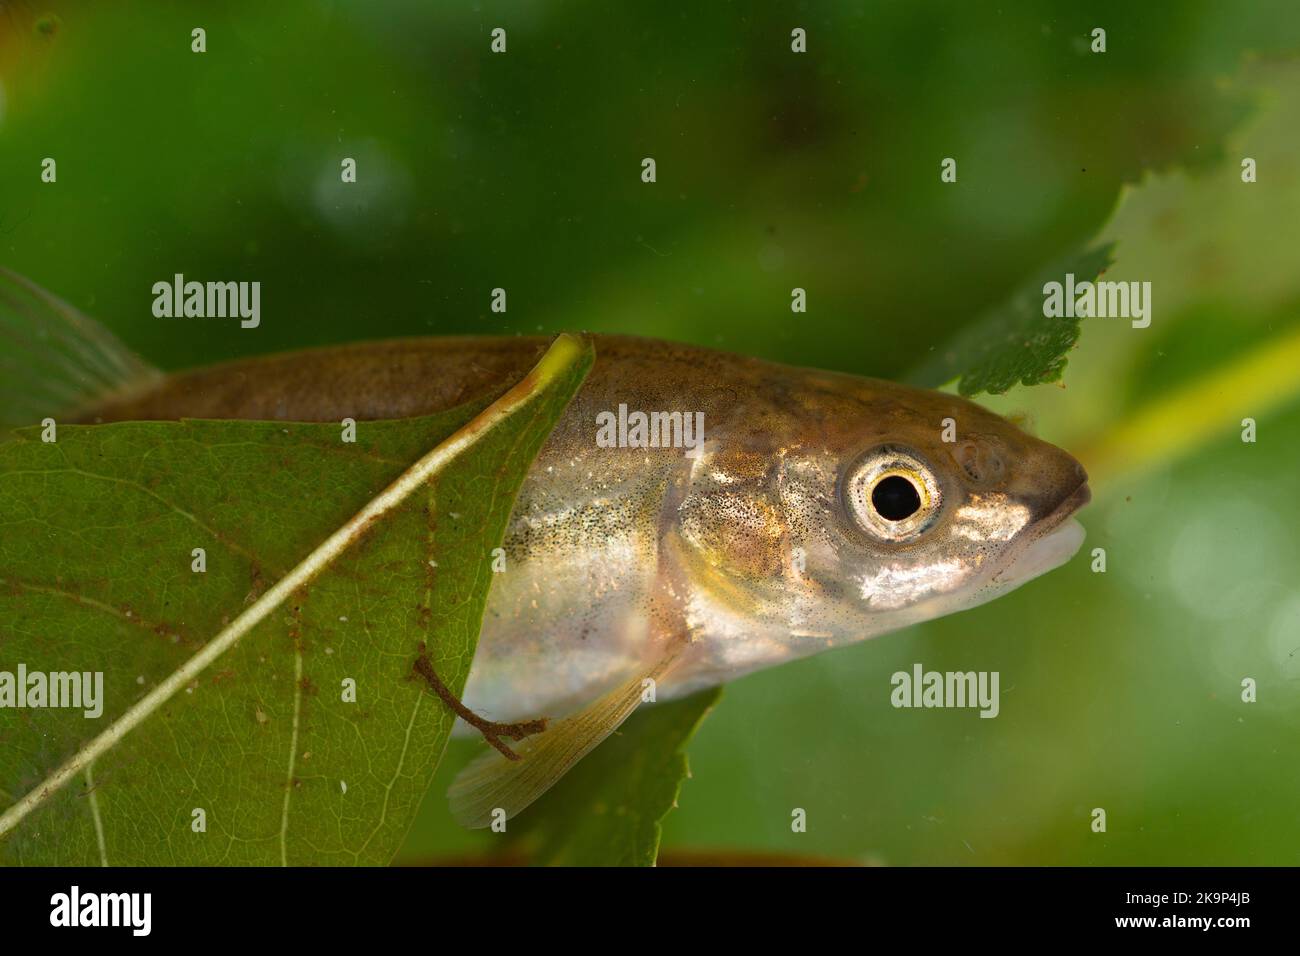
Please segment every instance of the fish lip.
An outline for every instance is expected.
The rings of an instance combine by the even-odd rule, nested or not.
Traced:
[[[1053,531],[1091,501],[1091,491],[1086,476],[1075,489],[1061,500],[1052,511],[1038,521],[1038,533],[1034,535],[1035,539]]]
[[[1037,521],[1031,534],[1025,535],[1023,540],[1015,547],[1011,548],[991,570],[986,579],[989,583],[995,583],[1010,570],[1015,567],[1018,560],[1032,545],[1061,528],[1074,514],[1091,501],[1091,492],[1086,475],[1073,490],[1062,498],[1052,510]]]

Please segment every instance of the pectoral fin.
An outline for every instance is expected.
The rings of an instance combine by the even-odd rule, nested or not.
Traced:
[[[507,819],[517,814],[542,795],[573,766],[622,724],[641,702],[647,680],[660,678],[674,659],[670,657],[627,680],[578,713],[552,722],[545,731],[526,740],[516,748],[521,759],[512,762],[493,750],[476,759],[459,774],[448,791],[449,804],[454,817],[463,827],[478,828],[489,826],[495,810],[503,810]]]

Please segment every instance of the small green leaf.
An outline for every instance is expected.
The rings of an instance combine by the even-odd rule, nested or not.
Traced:
[[[525,380],[488,406],[486,399],[428,418],[358,424],[356,444],[341,442],[339,425],[196,421],[60,427],[54,444],[30,429],[0,448],[0,672],[103,672],[103,715],[87,718],[81,709],[0,707],[0,862],[29,864],[385,864],[399,847],[445,748],[454,718],[411,671],[423,642],[446,685],[459,694],[473,656],[491,575],[491,549],[499,544],[523,475],[593,361],[590,343],[562,336]],[[204,550],[206,570],[196,571],[195,548]]]
[[[619,730],[573,768],[553,789],[511,823],[533,849],[530,859],[541,865],[620,866],[652,866],[657,856],[664,816],[676,805],[683,781],[689,774],[684,748],[719,697],[722,689],[714,688],[678,701],[641,707]]]
[[[985,314],[956,336],[946,347],[906,378],[914,384],[935,388],[959,378],[958,390],[967,397],[983,392],[1001,394],[1017,384],[1034,385],[1059,380],[1066,365],[1066,354],[1076,343],[1080,334],[1080,318],[1045,317],[1043,286],[1050,281],[1063,282],[1067,272],[1074,275],[1076,283],[1096,279],[1113,261],[1113,243],[1063,259],[1038,273],[1001,306]]]

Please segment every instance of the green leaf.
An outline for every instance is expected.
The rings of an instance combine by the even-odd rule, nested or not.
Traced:
[[[1066,365],[1066,353],[1077,343],[1080,333],[1080,318],[1047,317],[1043,313],[1044,283],[1064,280],[1066,273],[1073,273],[1076,282],[1092,281],[1112,264],[1113,243],[1063,259],[1038,273],[1002,305],[974,321],[937,354],[907,377],[909,382],[933,388],[959,378],[958,390],[967,397],[983,392],[1001,394],[1017,384],[1034,385],[1059,380]]]
[[[716,687],[681,700],[641,708],[617,732],[586,757],[550,791],[516,819],[515,827],[523,842],[532,846],[532,862],[544,865],[615,866],[651,866],[656,861],[664,818],[676,805],[683,781],[689,774],[684,748],[722,692]]]
[[[487,398],[430,418],[358,424],[356,444],[341,443],[339,425],[196,421],[60,427],[56,443],[43,443],[32,429],[0,449],[0,670],[103,672],[103,716],[88,719],[80,709],[0,709],[0,862],[29,864],[385,864],[399,847],[441,757],[454,720],[440,700],[410,674],[424,641],[442,679],[459,694],[473,656],[488,588],[492,548],[499,544],[522,477],[593,361],[589,343],[562,335],[530,375],[490,405]],[[206,572],[191,570],[197,548],[206,552]],[[355,681],[355,702],[344,701],[346,681]]]
[[[1300,302],[1292,260],[1300,234],[1300,179],[1271,176],[1243,182],[1243,160],[1249,156],[1262,172],[1286,167],[1291,160],[1300,112],[1300,62],[1278,60],[1251,62],[1234,81],[1253,90],[1261,106],[1235,137],[1232,160],[1194,174],[1178,169],[1148,176],[1140,185],[1126,189],[1099,241],[1122,243],[1122,257],[1106,274],[1107,281],[1149,284],[1154,300],[1148,328],[1132,328],[1127,321],[1090,321],[1072,358],[1069,391],[1046,389],[1036,395],[987,402],[995,412],[1018,412],[1031,400],[1036,426],[1081,460],[1097,493],[1115,481],[1131,481],[1145,472],[1163,469],[1207,443],[1238,439],[1244,417],[1260,421],[1293,403],[1300,390]]]

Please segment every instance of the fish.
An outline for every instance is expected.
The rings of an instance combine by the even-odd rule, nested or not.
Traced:
[[[453,786],[453,810],[466,825],[483,826],[495,807],[519,812],[647,699],[671,700],[770,667],[976,607],[1066,563],[1079,549],[1085,534],[1075,515],[1090,499],[1087,473],[1073,456],[966,398],[834,371],[801,368],[697,346],[622,335],[593,335],[596,361],[524,478],[503,541],[506,573],[494,574],[474,662],[460,702],[467,711],[499,725],[549,715],[553,724],[511,754],[484,754]],[[191,418],[324,422],[380,420],[428,415],[498,391],[525,376],[552,342],[548,337],[432,337],[384,340],[272,354],[164,374],[138,360],[97,323],[28,281],[5,272],[0,303],[59,329],[65,367],[93,359],[94,369],[64,379],[60,401],[77,401],[76,420],[93,423]]]

